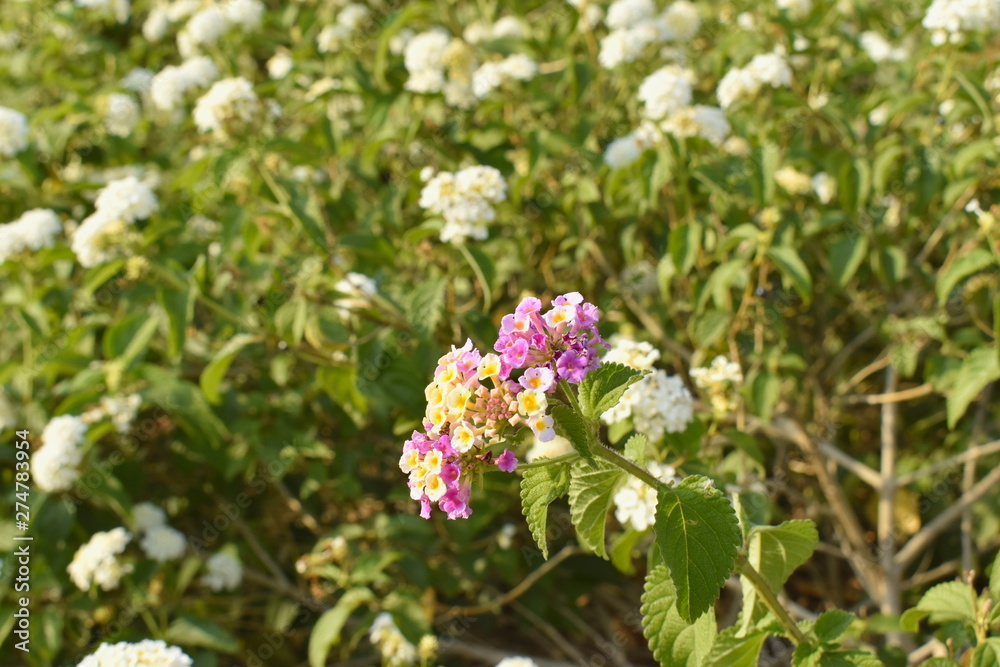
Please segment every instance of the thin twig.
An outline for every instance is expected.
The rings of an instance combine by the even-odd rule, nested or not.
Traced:
[[[898,404],[894,402],[887,402],[882,405],[880,431],[881,453],[881,484],[879,488],[877,511],[878,558],[882,573],[882,581],[880,606],[882,613],[895,616],[902,613],[901,579],[900,568],[894,560],[896,544],[895,498],[897,485],[896,472],[897,442],[896,424]],[[896,369],[891,364],[886,368],[884,390],[885,395],[895,393],[898,380]],[[888,636],[889,643],[893,645],[902,645],[906,640],[902,632],[891,632]]]
[[[917,533],[900,549],[895,558],[896,562],[900,567],[904,568],[960,516],[963,510],[976,502],[990,491],[995,484],[1000,483],[1000,467],[994,469],[966,492],[953,504],[932,521],[926,525]]]
[[[315,535],[319,536],[323,534],[323,530],[314,516],[306,510],[300,501],[290,491],[281,480],[276,480],[275,483],[278,490],[285,499],[287,505],[292,512],[296,514],[302,524]]]
[[[568,545],[540,566],[530,574],[515,587],[495,600],[483,604],[471,606],[453,606],[436,619],[434,623],[442,623],[460,616],[467,616],[498,612],[500,608],[512,602],[528,590],[542,577],[553,569],[564,560],[581,552],[580,548],[573,545]]]
[[[874,469],[844,452],[831,443],[825,442],[819,442],[818,446],[822,453],[827,456],[874,488],[878,488],[881,484],[881,476]]]
[[[849,380],[838,388],[836,394],[844,394],[857,385],[870,375],[885,368],[891,364],[891,359],[886,355],[878,358],[859,371]]]
[[[910,484],[921,478],[933,475],[941,471],[958,466],[968,460],[981,457],[1000,452],[1000,439],[970,448],[965,452],[948,458],[942,461],[897,477],[897,485],[902,486]]]
[[[916,387],[888,393],[869,395],[864,394],[856,395],[850,395],[839,397],[834,397],[833,401],[836,403],[877,405],[881,404],[902,402],[927,395],[933,393],[934,389],[930,383],[926,383]]]
[[[247,525],[239,516],[233,517],[233,524],[245,538],[251,548],[262,562],[279,582],[293,589],[295,588],[279,566],[265,549]]]

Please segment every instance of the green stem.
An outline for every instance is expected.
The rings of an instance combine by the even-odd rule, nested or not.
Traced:
[[[808,642],[807,638],[778,600],[776,595],[762,575],[753,567],[744,555],[740,554],[736,560],[737,571],[746,578],[757,591],[766,605],[788,633],[790,640],[796,645]]]
[[[574,452],[550,459],[544,458],[532,463],[518,463],[518,470],[538,468],[569,462],[578,458],[578,454]]]

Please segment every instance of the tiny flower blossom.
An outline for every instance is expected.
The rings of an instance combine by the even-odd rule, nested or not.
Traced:
[[[83,659],[76,667],[119,667],[127,665],[129,667],[191,667],[193,660],[179,648],[174,646],[170,646],[160,640],[144,640],[136,643],[121,642],[114,644],[102,643],[94,653]]]
[[[0,156],[12,157],[28,147],[28,123],[27,118],[23,113],[4,107],[0,105]]]
[[[387,664],[400,666],[414,664],[418,658],[417,648],[407,640],[395,624],[390,613],[382,612],[375,619],[369,631],[369,639],[376,647]]]
[[[698,389],[706,394],[709,404],[715,414],[722,417],[736,408],[735,390],[743,381],[743,376],[739,365],[720,355],[716,357],[708,367],[700,367],[691,369],[690,376]]]
[[[47,492],[64,491],[70,488],[80,475],[79,466],[82,460],[81,446],[85,440],[87,425],[80,417],[64,415],[51,419],[41,434],[42,446],[34,456],[31,468],[33,479],[40,490]]]
[[[77,550],[67,570],[73,583],[80,589],[86,591],[95,583],[105,590],[111,590],[117,587],[122,577],[132,571],[132,565],[122,565],[115,557],[122,553],[131,539],[131,535],[125,528],[119,527],[109,531],[95,533],[89,541]]]
[[[215,591],[231,591],[238,587],[243,578],[243,568],[239,559],[225,552],[220,552],[211,556],[206,562],[207,573],[201,579],[202,584]]]
[[[638,531],[644,531],[655,523],[656,514],[657,490],[635,477],[629,476],[626,482],[613,496],[613,503],[615,507],[615,516],[623,526],[629,526]],[[650,462],[647,466],[650,473],[659,480],[666,483],[675,483],[681,481],[673,467],[654,462]]]

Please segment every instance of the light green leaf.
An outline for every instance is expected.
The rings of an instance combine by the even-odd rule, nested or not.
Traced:
[[[616,406],[627,388],[642,378],[643,372],[618,363],[606,363],[596,370],[589,373],[583,382],[579,384],[579,398],[581,410],[588,419],[597,420],[605,412]]]
[[[999,551],[993,562],[990,574],[989,584],[988,586],[989,594],[993,601],[995,607],[1000,606],[1000,553]]]
[[[777,265],[782,275],[790,281],[807,305],[812,299],[812,279],[808,269],[796,250],[787,246],[775,246],[768,249],[767,254]]]
[[[279,188],[284,187],[288,194],[288,204],[295,217],[301,224],[308,237],[324,255],[328,253],[327,242],[325,232],[319,218],[319,203],[310,195],[291,181],[282,180],[280,184],[275,183]]]
[[[636,569],[633,563],[633,551],[638,541],[645,533],[645,531],[638,531],[630,527],[613,540],[609,550],[610,559],[615,568],[625,574],[630,576],[635,574]]]
[[[588,427],[581,416],[570,407],[563,405],[559,405],[552,408],[550,412],[554,422],[553,427],[557,434],[565,438],[571,443],[578,454],[593,464],[597,464],[590,447],[591,435]]]
[[[447,285],[447,280],[443,278],[428,279],[413,289],[410,302],[406,306],[407,319],[411,324],[415,333],[422,338],[429,338],[440,323],[445,304],[445,292]]]
[[[837,609],[828,611],[821,614],[816,620],[813,629],[817,637],[822,641],[827,642],[831,642],[839,638],[848,629],[855,619],[854,615],[846,611]]]
[[[829,257],[831,275],[836,285],[842,289],[848,284],[860,266],[866,255],[868,247],[867,237],[857,235],[838,239],[830,248]]]
[[[939,305],[944,305],[948,300],[954,288],[964,279],[993,265],[996,261],[990,252],[981,248],[975,248],[970,251],[962,254],[944,270],[938,274],[936,289]]]
[[[752,386],[752,393],[755,410],[764,424],[769,423],[774,410],[780,398],[781,379],[778,375],[763,373],[755,376]]]
[[[976,617],[976,613],[968,584],[953,581],[937,585],[928,590],[917,604],[916,609],[928,612],[932,623],[939,624],[951,621],[957,621],[974,624]]]
[[[662,664],[680,667],[699,667],[712,649],[717,629],[714,611],[709,610],[701,614],[693,624],[684,620],[677,609],[677,594],[668,569],[661,564],[646,575],[641,607],[643,631],[655,659]]]
[[[496,278],[496,268],[491,258],[476,246],[462,244],[459,247],[465,258],[476,275],[482,289],[484,301],[483,310],[488,313],[491,309],[493,288]]]
[[[692,475],[675,487],[661,487],[659,491],[655,526],[656,540],[677,591],[677,609],[682,618],[690,623],[713,605],[725,581],[733,571],[736,554],[742,539],[735,512],[726,498],[706,477]]]
[[[977,646],[972,654],[969,667],[996,667],[1000,662],[1000,638],[990,637]]]
[[[221,397],[218,392],[218,387],[225,374],[235,357],[244,347],[257,341],[257,337],[249,334],[238,334],[229,340],[213,357],[210,363],[206,366],[201,375],[199,384],[207,400],[213,404],[221,404]]]
[[[748,545],[748,561],[762,576],[774,591],[780,592],[795,569],[807,561],[812,554],[818,541],[818,533],[813,522],[806,520],[791,520],[775,526],[755,526],[749,532],[747,541]],[[760,600],[756,588],[743,576],[744,604],[740,629],[747,632],[759,618],[763,617],[767,610]]]
[[[914,607],[904,611],[900,618],[900,625],[902,629],[908,632],[915,633],[919,631],[920,622],[929,615],[929,611]]]
[[[194,312],[195,294],[194,288],[188,286],[186,290],[178,290],[166,288],[159,289],[159,301],[166,314],[169,323],[168,332],[168,350],[171,357],[175,357],[183,351],[186,338],[186,330],[191,321]]]
[[[632,461],[641,467],[645,467],[646,458],[646,454],[648,447],[648,439],[643,434],[633,434],[626,443],[624,449],[625,457]]]
[[[624,473],[618,468],[600,461],[594,465],[584,461],[578,461],[570,468],[569,501],[572,521],[582,541],[604,559],[608,558],[605,543],[606,520],[616,486]]]
[[[164,639],[170,643],[186,647],[206,648],[215,651],[226,653],[236,653],[238,649],[238,642],[227,630],[212,622],[204,619],[182,614],[172,622],[166,631]]]
[[[550,503],[566,494],[569,490],[570,478],[568,464],[553,464],[525,470],[520,487],[520,495],[522,502],[522,512],[526,518],[529,528],[545,559],[548,559],[547,528],[548,507]]]
[[[762,630],[757,630],[743,636],[737,636],[736,627],[731,627],[718,636],[702,667],[757,667],[761,650],[765,641],[769,634]]]
[[[331,648],[340,642],[340,636],[344,625],[352,613],[361,605],[374,600],[375,596],[370,589],[363,587],[357,587],[346,591],[334,606],[323,613],[317,621],[310,635],[308,650],[308,656],[310,667],[323,667],[326,663],[327,657]]]
[[[695,222],[681,225],[671,230],[668,245],[669,254],[674,266],[681,275],[685,275],[689,272],[696,262],[701,243],[702,227],[700,223]]]
[[[1000,363],[993,348],[982,347],[971,351],[957,371],[953,385],[947,395],[947,422],[949,428],[954,428],[958,421],[965,413],[972,402],[989,383],[1000,379]]]

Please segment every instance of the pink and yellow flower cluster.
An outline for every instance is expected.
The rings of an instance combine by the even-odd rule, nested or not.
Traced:
[[[495,459],[488,446],[509,427],[528,426],[541,441],[554,439],[553,418],[547,414],[549,399],[561,380],[577,384],[600,365],[597,349],[608,346],[596,329],[599,311],[575,292],[554,298],[551,310],[542,315],[540,299],[532,297],[524,298],[513,314],[504,316],[495,349],[499,354],[481,354],[469,340],[460,348],[454,348],[439,359],[433,381],[424,389],[427,402],[423,432],[417,431],[405,442],[399,468],[409,476],[410,497],[421,502],[421,517],[429,518],[434,503],[452,519],[469,517],[470,484],[494,464],[503,472],[513,472],[517,465],[516,456],[508,449]]]

